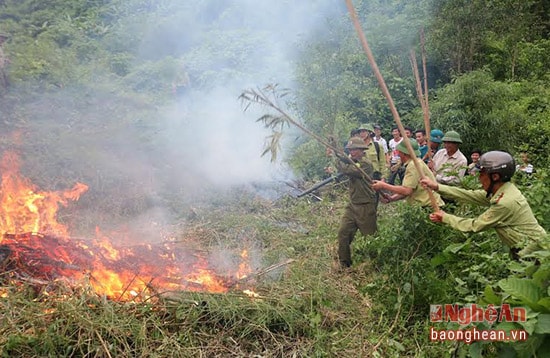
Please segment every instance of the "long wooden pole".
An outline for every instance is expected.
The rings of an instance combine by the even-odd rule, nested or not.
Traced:
[[[416,55],[414,49],[411,49],[410,54],[410,61],[412,69],[415,79],[417,96],[421,105],[423,113],[424,125],[426,129],[426,133],[428,137],[427,142],[428,150],[427,154],[429,159],[431,160],[431,153],[429,136],[430,130],[430,121],[429,110],[427,104],[427,98],[425,98],[422,92],[422,86],[420,80],[416,58]]]
[[[353,5],[352,0],[346,0],[349,13],[363,48],[384,96],[389,104],[390,110],[400,131],[410,156],[420,177],[423,178],[424,176],[419,163],[417,162],[415,154],[410,141],[405,132],[405,130],[390,93],[376,63],[358,19],[357,14]],[[439,207],[432,191],[428,190],[429,197],[434,211],[439,211]]]
[[[425,128],[427,136],[428,157],[430,161],[432,157],[431,146],[431,136],[430,115],[429,104],[428,97],[429,99],[428,86],[427,71],[426,58],[425,41],[424,30],[422,27],[420,33],[420,38],[423,70],[424,88],[424,99],[425,111],[426,113],[424,117]]]

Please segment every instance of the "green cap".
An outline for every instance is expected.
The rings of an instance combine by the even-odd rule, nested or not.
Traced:
[[[364,130],[372,132],[374,132],[374,128],[372,124],[368,123],[364,124],[361,124],[358,129],[359,131]]]
[[[442,142],[449,142],[462,143],[461,137],[460,136],[458,132],[454,131],[448,131],[442,139]]]
[[[405,154],[410,155],[407,146],[405,145],[405,141],[403,138],[396,147],[396,150],[405,153]],[[417,141],[413,139],[409,139],[413,150],[416,157],[420,157],[420,153],[419,146]]]
[[[368,147],[366,143],[364,142],[362,138],[356,137],[352,137],[348,142],[346,146],[346,149],[367,149]]]

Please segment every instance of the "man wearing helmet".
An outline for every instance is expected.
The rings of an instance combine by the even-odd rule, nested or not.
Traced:
[[[546,237],[546,232],[538,223],[531,210],[524,196],[510,180],[516,170],[514,158],[508,153],[500,151],[491,151],[482,155],[479,161],[479,167],[480,171],[479,180],[484,190],[470,190],[444,185],[426,178],[421,180],[422,185],[437,191],[444,197],[463,202],[476,204],[489,207],[486,211],[476,218],[463,218],[440,211],[430,214],[430,219],[434,222],[442,222],[462,232],[479,232],[493,227],[503,243],[509,246],[513,257],[520,257],[540,249],[539,243]]]
[[[379,143],[374,141],[373,139],[375,135],[373,125],[369,123],[363,124],[358,128],[359,132],[359,135],[363,140],[367,146],[365,150],[365,154],[371,163],[373,164],[374,170],[373,178],[378,180],[384,177],[388,174],[387,172],[386,159],[385,154],[383,148],[380,147]]]
[[[442,138],[444,137],[444,133],[441,130],[437,129],[433,129],[430,133],[430,140],[429,144],[430,148],[426,154],[422,159],[424,160],[426,164],[429,164],[430,168],[433,168],[433,163],[432,159],[435,154],[440,150],[440,146],[442,142]]]
[[[460,135],[455,131],[448,131],[442,138],[444,149],[438,151],[433,157],[433,169],[437,182],[449,185],[458,185],[461,179],[465,174],[467,166],[467,158],[459,151],[459,146],[462,142]]]
[[[387,190],[395,193],[382,201],[389,202],[399,200],[406,198],[407,203],[414,204],[426,207],[431,205],[430,197],[428,192],[419,182],[420,177],[425,176],[435,180],[435,176],[424,162],[420,158],[419,144],[415,139],[410,140],[412,150],[414,151],[414,156],[423,174],[419,174],[415,165],[412,161],[413,156],[410,154],[408,149],[403,140],[397,145],[396,149],[399,153],[400,158],[405,168],[403,183],[399,186],[375,180],[373,181],[372,188],[376,190]],[[442,207],[445,203],[441,199],[439,194],[433,192],[437,205]]]
[[[341,220],[340,227],[337,235],[338,239],[338,254],[341,267],[350,267],[352,263],[351,256],[351,244],[358,229],[364,235],[374,234],[377,229],[376,204],[376,199],[375,194],[361,172],[362,169],[371,179],[374,171],[373,165],[365,154],[368,145],[359,137],[352,137],[346,146],[349,151],[349,158],[339,158],[342,159],[335,164],[338,170],[349,177],[349,193],[350,201],[346,207],[344,214]]]

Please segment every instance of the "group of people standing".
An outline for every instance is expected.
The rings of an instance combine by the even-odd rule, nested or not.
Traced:
[[[392,128],[392,138],[387,142],[381,135],[381,126],[365,123],[352,133],[346,147],[347,157],[338,155],[337,170],[349,177],[349,202],[342,217],[338,234],[338,253],[340,265],[347,268],[352,265],[351,244],[358,229],[364,235],[374,234],[377,230],[376,212],[379,199],[383,203],[404,199],[410,204],[433,208],[433,212],[429,216],[431,221],[446,224],[461,232],[476,232],[494,228],[502,242],[508,246],[513,257],[519,258],[541,248],[541,244],[547,239],[545,230],[539,225],[522,193],[510,181],[516,170],[515,160],[509,153],[501,151],[490,151],[483,154],[479,150],[472,153],[472,164],[468,165],[466,158],[459,148],[462,141],[460,134],[455,131],[442,132],[436,128],[430,132],[429,148],[425,131],[405,128],[406,140],[402,138],[397,128]],[[488,207],[485,212],[474,218],[463,218],[445,212],[441,208],[445,206],[445,199]],[[459,187],[461,179],[465,174],[478,175],[483,190],[469,190]]]

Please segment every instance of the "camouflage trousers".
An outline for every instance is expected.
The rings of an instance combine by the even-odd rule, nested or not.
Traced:
[[[344,214],[341,220],[340,226],[337,237],[338,239],[338,255],[341,266],[348,267],[352,265],[351,252],[351,244],[358,229],[364,236],[374,234],[377,230],[376,202],[371,203],[363,204],[353,204],[349,203],[345,210]]]

